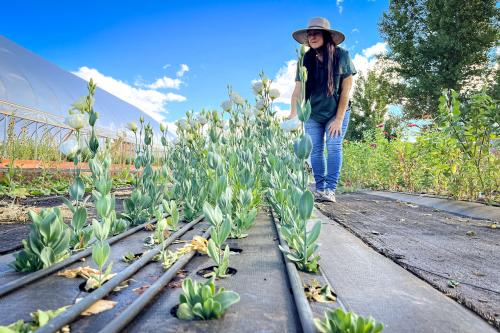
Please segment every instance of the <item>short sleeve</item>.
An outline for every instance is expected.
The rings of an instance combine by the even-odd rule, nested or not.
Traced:
[[[355,67],[351,59],[347,50],[342,50],[339,61],[340,69],[340,73],[342,77],[343,78],[347,77],[350,75],[355,75],[357,72]]]

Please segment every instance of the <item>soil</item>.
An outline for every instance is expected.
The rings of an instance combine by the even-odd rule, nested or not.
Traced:
[[[373,248],[424,280],[448,296],[471,309],[498,328],[500,327],[500,271],[497,266],[500,261],[500,230],[491,228],[491,221],[466,218],[434,209],[361,193],[337,194],[337,203],[316,203],[317,208],[325,214],[349,230]]]

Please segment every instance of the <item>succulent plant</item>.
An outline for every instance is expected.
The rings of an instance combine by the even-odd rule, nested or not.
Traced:
[[[48,208],[43,210],[38,214],[33,211],[28,212],[32,222],[31,229],[28,238],[22,241],[24,249],[15,256],[15,261],[10,265],[18,271],[29,272],[48,267],[65,258],[69,253],[69,244],[71,236],[71,231],[64,222],[59,208]]]
[[[236,292],[230,291],[226,291],[222,288],[216,289],[213,278],[204,283],[201,283],[194,281],[190,278],[186,278],[182,284],[182,293],[180,296],[180,304],[177,310],[177,318],[185,320],[201,319],[204,320],[215,319],[220,318],[229,307],[239,301],[240,297]]]
[[[373,318],[371,316],[367,318],[360,316],[352,312],[344,312],[342,309],[338,308],[339,309],[326,311],[324,320],[315,319],[315,325],[318,330],[323,333],[377,333],[382,332],[384,328],[383,324],[377,321]]]

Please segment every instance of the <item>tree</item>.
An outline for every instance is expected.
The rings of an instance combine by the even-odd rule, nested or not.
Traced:
[[[495,0],[410,0],[400,1],[392,0],[388,11],[384,13],[379,24],[379,28],[389,47],[389,52],[384,56],[396,63],[391,69],[404,79],[401,102],[404,107],[405,116],[409,117],[436,116],[439,97],[444,89],[452,89],[459,91],[473,78],[488,74],[491,68],[488,56],[493,47],[497,46],[500,35],[499,23],[500,13]]]
[[[390,87],[389,80],[381,74],[373,70],[369,70],[366,74],[360,73],[357,79],[352,101],[353,101],[350,122],[346,135],[346,140],[359,140],[363,139],[363,132],[370,129],[375,129],[379,124],[383,123],[387,112],[387,108],[391,100]]]

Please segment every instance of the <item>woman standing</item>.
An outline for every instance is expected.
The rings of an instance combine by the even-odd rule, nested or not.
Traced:
[[[349,94],[356,71],[347,50],[337,46],[344,41],[345,37],[341,32],[330,29],[330,23],[326,18],[317,17],[310,20],[307,28],[296,31],[291,35],[298,42],[311,48],[304,55],[303,65],[307,68],[308,75],[305,90],[305,99],[311,102],[311,117],[305,124],[305,130],[312,140],[311,162],[316,184],[315,196],[317,200],[323,200],[335,202],[335,193],[340,173],[342,162],[342,143],[349,122],[350,110]],[[296,106],[302,91],[302,86],[297,69],[296,82],[291,101],[291,112],[289,119],[296,116]],[[324,154],[325,136],[328,156],[325,171],[325,158]]]

